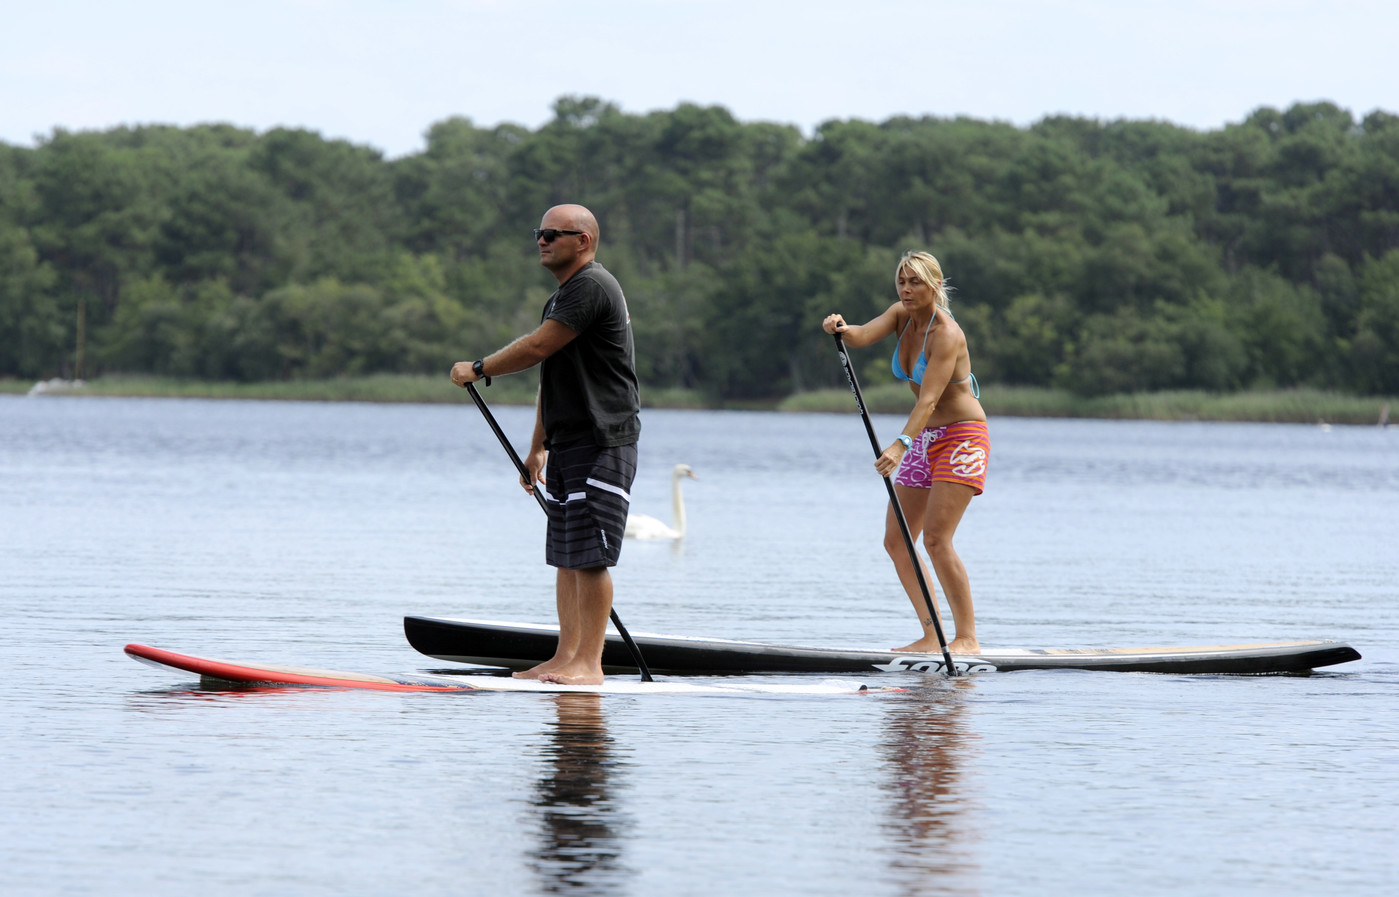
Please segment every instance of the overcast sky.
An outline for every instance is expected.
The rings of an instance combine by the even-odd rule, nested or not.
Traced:
[[[466,115],[481,127],[509,121],[535,128],[549,120],[554,99],[566,94],[598,96],[631,113],[673,108],[682,101],[727,107],[739,120],[793,123],[807,132],[828,119],[883,120],[898,114],[977,117],[1026,124],[1059,112],[1099,118],[1156,118],[1207,130],[1240,120],[1259,106],[1328,99],[1361,116],[1377,108],[1399,112],[1399,4],[1392,0],[1138,0],[973,0],[955,3],[938,0],[428,0],[38,0],[6,4],[0,51],[0,142],[28,146],[54,129],[105,129],[119,124],[227,122],[260,130],[293,125],[376,147],[392,157],[419,151],[431,123]]]

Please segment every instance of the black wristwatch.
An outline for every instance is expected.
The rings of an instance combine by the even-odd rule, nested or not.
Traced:
[[[491,382],[490,378],[484,372],[484,364],[483,360],[475,360],[472,365],[472,369],[477,378],[489,386]]]

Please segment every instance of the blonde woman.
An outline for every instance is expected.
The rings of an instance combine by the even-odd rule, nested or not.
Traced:
[[[948,287],[938,260],[927,252],[908,252],[899,260],[895,279],[899,301],[864,325],[848,325],[840,314],[829,314],[822,323],[826,333],[840,334],[845,345],[858,349],[897,334],[891,365],[896,378],[908,382],[916,401],[902,432],[880,455],[874,465],[880,476],[893,476],[895,491],[914,539],[921,531],[925,547],[953,616],[956,634],[947,647],[952,654],[979,654],[968,574],[953,545],[953,536],[972,498],[983,491],[989,451],[988,429],[964,334],[949,310]],[[922,637],[895,651],[934,653],[940,651],[933,619],[929,618],[916,572],[891,507],[886,515],[884,545],[922,625]]]

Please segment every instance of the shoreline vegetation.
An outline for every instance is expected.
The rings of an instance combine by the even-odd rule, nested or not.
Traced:
[[[1257,390],[1223,394],[1186,390],[1085,397],[1050,387],[984,386],[982,403],[990,416],[1153,420],[1367,425],[1388,424],[1391,406],[1399,410],[1399,398],[1357,396],[1312,389]],[[397,403],[443,403],[471,401],[465,391],[452,387],[445,376],[379,374],[355,377],[246,383],[139,376],[107,376],[75,386],[59,380],[37,384],[16,379],[0,379],[0,394],[67,396]],[[728,402],[696,390],[649,388],[642,390],[643,408],[707,410],[761,410],[798,413],[851,413],[857,409],[848,389],[828,389],[799,393],[780,400]],[[501,405],[533,405],[536,385],[529,376],[499,379],[481,392],[489,403]],[[863,388],[866,405],[872,413],[906,414],[912,402],[906,385],[882,384]]]
[[[1030,125],[930,116],[825,122],[809,135],[792,125],[739,121],[725,107],[688,104],[632,115],[597,97],[561,96],[545,125],[480,127],[460,116],[431,124],[422,152],[387,160],[379,150],[300,129],[141,125],[81,132],[58,129],[29,148],[0,144],[0,376],[22,381],[146,375],[197,381],[185,394],[402,400],[393,380],[349,386],[334,378],[417,373],[430,383],[452,359],[483,358],[535,326],[555,283],[541,267],[530,229],[546,208],[566,198],[587,204],[604,226],[600,259],[625,287],[644,399],[658,406],[844,408],[848,400],[802,394],[847,387],[819,321],[832,311],[863,322],[891,307],[897,261],[908,248],[933,251],[956,291],[952,303],[984,383],[1032,390],[988,393],[990,413],[1325,419],[1373,412],[1332,410],[1335,396],[1399,396],[1399,114],[1376,109],[1360,117],[1328,101],[1258,108],[1240,121],[1203,131],[1161,121],[1048,116]],[[858,361],[866,387],[892,384],[887,344]],[[410,398],[444,402],[433,384]],[[507,377],[490,394],[520,388]],[[1251,396],[1295,388],[1275,400]]]

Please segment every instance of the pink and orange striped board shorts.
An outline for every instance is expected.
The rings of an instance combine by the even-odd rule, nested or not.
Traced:
[[[936,428],[927,428],[904,455],[893,481],[896,485],[927,489],[934,482],[951,482],[971,486],[977,495],[983,493],[989,454],[989,431],[986,421],[963,421]]]

